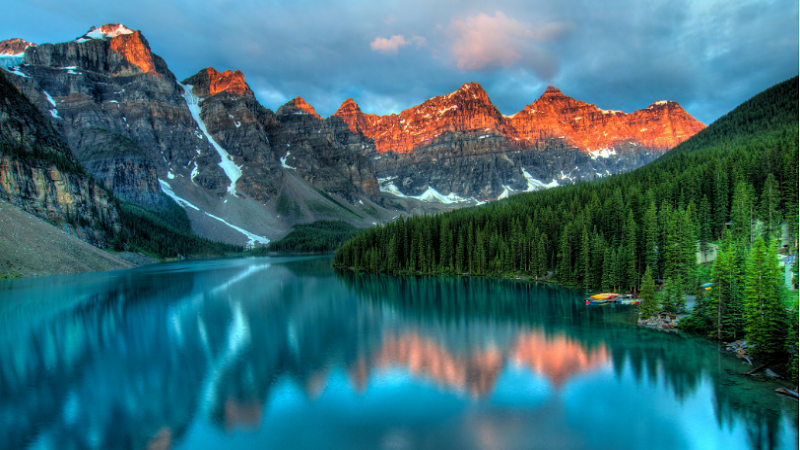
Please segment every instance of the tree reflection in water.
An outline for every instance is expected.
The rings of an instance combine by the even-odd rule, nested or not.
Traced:
[[[771,388],[735,375],[741,364],[704,341],[632,327],[637,314],[633,307],[587,307],[577,292],[532,284],[485,279],[394,277],[332,272],[326,258],[275,258],[192,262],[100,274],[0,283],[0,418],[0,441],[9,448],[58,448],[149,449],[181,447],[205,420],[211,427],[229,434],[275,432],[273,424],[283,420],[277,411],[290,391],[304,396],[293,404],[328,405],[327,392],[346,392],[366,405],[384,398],[399,372],[402,383],[422,385],[449,398],[482,402],[490,411],[463,412],[453,441],[463,448],[510,447],[510,439],[527,439],[533,430],[574,449],[586,445],[570,429],[571,406],[566,403],[572,381],[609,374],[619,380],[629,379],[642,388],[666,386],[672,397],[686,402],[706,385],[712,386],[715,414],[721,430],[743,422],[751,449],[797,446],[778,437],[785,422],[797,427],[797,406],[765,393]],[[420,432],[403,431],[381,424],[363,434],[368,443],[421,445]],[[539,405],[500,407],[498,401],[522,402],[514,394],[531,386],[538,390]],[[412,404],[421,417],[432,417],[435,406]],[[430,443],[440,438],[428,429]]]

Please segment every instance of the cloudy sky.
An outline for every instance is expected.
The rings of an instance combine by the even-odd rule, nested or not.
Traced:
[[[241,69],[260,102],[273,110],[295,96],[303,96],[323,117],[332,114],[345,99],[352,96],[366,113],[395,113],[437,95],[447,94],[470,80],[480,82],[500,111],[510,116],[538,98],[549,84],[558,87],[567,95],[605,108],[630,112],[660,100],[677,100],[691,114],[707,125],[759,91],[798,74],[800,44],[797,0],[605,0],[496,0],[491,2],[470,0],[339,0],[203,0],[79,1],[27,0],[7,3],[0,19],[0,40],[17,37],[41,44],[73,40],[94,25],[117,22],[142,31],[154,52],[163,57],[180,81],[211,65],[220,71]]]

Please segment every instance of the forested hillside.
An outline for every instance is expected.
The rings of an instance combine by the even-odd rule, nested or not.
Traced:
[[[293,226],[291,231],[281,240],[272,242],[268,245],[251,250],[251,254],[263,255],[271,252],[292,253],[315,253],[332,252],[346,240],[355,235],[357,229],[352,225],[343,221],[329,221],[321,220],[306,224],[297,224]]]
[[[723,236],[727,227],[736,239],[752,242],[757,235],[778,237],[781,222],[788,222],[793,237],[797,235],[798,193],[798,80],[797,76],[760,93],[656,161],[632,172],[600,180],[515,196],[503,201],[428,217],[401,218],[385,226],[368,229],[347,242],[335,253],[334,264],[338,267],[375,272],[441,274],[498,275],[524,274],[538,278],[549,277],[560,283],[597,289],[638,290],[643,272],[649,267],[653,279],[680,280],[678,291],[698,285],[695,254]]]

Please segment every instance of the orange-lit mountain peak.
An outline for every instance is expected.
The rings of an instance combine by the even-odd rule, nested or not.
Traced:
[[[661,100],[659,101],[654,102],[650,105],[649,105],[647,109],[662,109],[670,107],[681,106],[676,102],[675,102],[667,100]]]
[[[431,102],[438,104],[451,103],[455,104],[470,103],[474,103],[475,102],[494,107],[491,102],[487,93],[479,83],[475,82],[469,82],[464,84],[457,90],[449,94],[443,96],[435,97],[423,103],[420,107],[425,105],[426,103]]]
[[[588,153],[634,144],[645,149],[666,150],[674,147],[706,127],[693,118],[676,103],[671,101],[656,102],[647,108],[627,115],[620,111],[603,110],[592,104],[571,98],[554,86],[548,86],[540,97],[513,116],[503,116],[491,102],[485,90],[477,83],[470,81],[452,93],[431,98],[419,105],[407,109],[398,114],[380,116],[364,114],[352,99],[346,100],[334,115],[345,121],[351,131],[360,132],[373,139],[378,152],[408,153],[436,141],[442,133],[459,132],[478,137],[489,135],[502,135],[513,145],[524,148],[537,145],[540,140],[557,138]]]
[[[106,24],[99,27],[92,26],[87,33],[76,40],[80,42],[91,39],[101,39],[103,40],[115,38],[124,35],[128,35],[138,33],[138,31],[133,30],[120,23],[109,23],[111,24]]]
[[[111,23],[97,27],[93,26],[87,33],[74,41],[80,44],[95,41],[106,41],[113,52],[120,54],[125,61],[138,68],[138,71],[124,68],[117,75],[129,75],[139,73],[151,73],[160,76],[156,69],[149,45],[140,31],[131,29],[120,23]]]
[[[546,89],[543,94],[545,96],[564,96],[564,95],[561,90],[551,85],[549,85]]]
[[[23,39],[17,38],[14,38],[6,40],[0,41],[0,56],[12,56],[19,55],[23,54],[28,47],[36,47],[37,44],[29,42]]]
[[[370,114],[363,113],[358,104],[351,98],[347,98],[332,116],[341,118],[347,125],[350,130],[355,133],[362,133],[370,138],[374,132],[372,128],[373,124],[379,119],[379,116]]]
[[[221,93],[227,93],[237,96],[246,96],[253,97],[254,95],[252,91],[245,81],[243,73],[238,70],[234,71],[228,70],[224,72],[220,72],[211,66],[202,70],[195,75],[183,81],[184,84],[188,84],[193,86],[193,93],[199,97],[203,98]]]
[[[456,93],[467,93],[479,95],[486,95],[488,96],[483,88],[479,83],[475,82],[467,82],[461,86],[458,90],[451,94],[452,95]]]
[[[334,116],[348,115],[353,114],[363,113],[360,108],[358,104],[355,102],[353,98],[347,98],[341,105],[334,114]]]
[[[302,97],[298,96],[286,103],[286,105],[300,110],[317,118],[322,120],[322,118],[315,110],[312,106],[305,101]]]

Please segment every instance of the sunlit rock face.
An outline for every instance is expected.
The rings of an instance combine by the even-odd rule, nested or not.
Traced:
[[[352,132],[359,132],[374,140],[378,152],[408,153],[429,144],[431,140],[446,132],[471,132],[496,134],[504,137],[513,144],[522,148],[530,147],[542,139],[558,137],[587,152],[598,151],[622,142],[632,142],[649,149],[664,150],[671,149],[706,127],[690,116],[676,102],[666,101],[655,102],[647,108],[630,114],[599,109],[594,105],[572,99],[550,85],[540,98],[513,116],[503,116],[491,102],[488,95],[478,83],[467,83],[453,93],[433,98],[397,114],[382,116],[364,114],[352,99],[346,100],[333,116],[342,117]]]
[[[628,114],[618,111],[602,110],[594,105],[579,101],[565,95],[558,89],[550,86],[541,97],[518,113],[506,120],[508,125],[507,134],[510,140],[519,141],[518,145],[526,147],[545,137],[561,136],[575,146],[587,152],[598,152],[625,144],[635,144],[646,149],[666,151],[674,147],[706,127],[686,113],[678,103],[670,101],[657,101],[647,108]]]
[[[148,73],[155,75],[165,75],[168,71],[163,60],[152,53],[149,44],[140,31],[134,31],[117,24],[110,24],[97,28],[93,27],[86,35],[70,42],[55,44],[43,44],[26,53],[25,64],[60,68],[73,67],[94,72],[106,73],[112,76],[130,76]]]
[[[312,116],[317,119],[322,120],[322,118],[315,110],[311,105],[306,102],[306,100],[298,96],[291,100],[281,107],[278,111],[279,114],[307,114]]]
[[[200,71],[182,83],[192,85],[194,94],[203,98],[225,92],[235,96],[242,96],[255,97],[252,91],[245,81],[243,73],[239,70],[233,71],[229,70],[221,73],[212,67]]]
[[[398,191],[405,195],[421,195],[430,187],[444,195],[452,193],[460,197],[490,200],[516,192],[535,190],[547,185],[562,184],[635,169],[684,141],[706,127],[690,116],[676,102],[660,101],[631,114],[600,109],[593,105],[572,99],[550,86],[541,97],[514,116],[501,115],[479,83],[467,83],[453,93],[433,98],[400,113],[384,116],[365,114],[352,99],[346,100],[332,117],[341,119],[351,133],[359,133],[372,140],[373,146],[363,147],[373,160],[379,179],[388,180],[382,187],[386,191]]]

